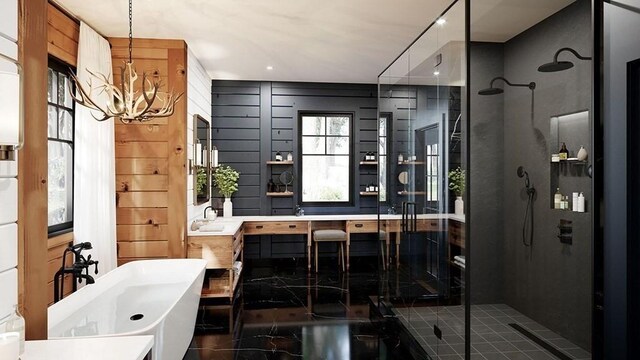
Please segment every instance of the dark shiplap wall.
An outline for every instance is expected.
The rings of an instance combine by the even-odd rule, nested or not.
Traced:
[[[337,213],[377,213],[376,197],[359,197],[358,193],[369,183],[376,182],[376,167],[358,165],[366,152],[376,150],[377,126],[377,85],[226,81],[212,81],[212,143],[218,147],[220,162],[231,166],[241,172],[238,191],[233,197],[234,215],[293,215],[295,205],[299,203],[298,154],[298,115],[300,111],[337,111],[354,113],[353,152],[355,156],[352,171],[355,188],[354,206],[344,207],[305,208],[306,214]],[[247,237],[245,255],[249,257],[305,257],[305,243],[300,236],[254,237]],[[287,169],[293,171],[295,177],[293,188],[296,194],[291,198],[270,198],[265,195],[267,181],[272,176],[277,184],[278,175],[288,167],[280,165],[267,167],[266,161],[274,158],[277,151],[282,153],[293,152],[295,165]],[[364,234],[353,239],[351,250],[353,256],[364,255],[373,255],[377,253],[377,241]],[[213,200],[216,208],[222,208],[222,201],[219,197]]]

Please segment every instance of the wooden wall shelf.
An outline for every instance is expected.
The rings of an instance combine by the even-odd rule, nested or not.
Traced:
[[[294,162],[292,161],[267,161],[266,164],[269,165],[293,165]]]
[[[359,164],[362,165],[378,165],[378,161],[360,161]]]
[[[378,192],[371,192],[361,191],[360,194],[362,196],[377,196],[378,194]]]
[[[400,191],[399,190],[398,195],[426,195],[426,192],[412,192],[404,191]]]
[[[398,162],[398,165],[423,165],[427,164],[423,161],[405,161],[401,162]]]
[[[271,197],[291,197],[295,194],[294,193],[289,191],[290,192],[268,192],[267,191],[266,196]]]

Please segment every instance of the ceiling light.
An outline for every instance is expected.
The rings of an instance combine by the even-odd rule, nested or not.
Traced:
[[[78,92],[69,91],[77,103],[90,109],[100,111],[100,118],[93,115],[96,120],[103,121],[113,118],[118,118],[124,123],[130,123],[135,120],[140,122],[152,120],[153,118],[168,117],[174,114],[175,106],[183,94],[164,93],[160,91],[162,84],[157,78],[150,79],[143,72],[141,85],[135,85],[138,78],[132,59],[132,0],[129,0],[129,59],[121,69],[121,74],[119,86],[111,84],[107,75],[87,71],[98,83],[96,87],[92,86],[92,82],[88,81],[88,89],[84,88],[76,76],[72,72],[71,77]],[[94,90],[107,93],[110,100],[105,104],[100,104],[91,97]],[[151,108],[156,101],[161,104],[161,108]]]
[[[436,20],[436,24],[440,25],[444,25],[446,22],[447,21],[443,18],[439,18]]]
[[[266,69],[270,71],[274,69],[273,66],[267,66]]]

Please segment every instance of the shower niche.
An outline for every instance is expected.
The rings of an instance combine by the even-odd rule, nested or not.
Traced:
[[[567,114],[550,117],[549,157],[550,161],[550,209],[557,209],[555,202],[555,196],[558,188],[563,197],[567,197],[569,203],[568,208],[558,210],[572,211],[573,205],[573,192],[582,193],[585,197],[585,208],[583,212],[587,212],[591,192],[590,171],[591,171],[589,155],[591,148],[589,111],[586,110]],[[559,156],[565,148],[567,152],[566,158]],[[586,159],[584,156],[586,151]]]

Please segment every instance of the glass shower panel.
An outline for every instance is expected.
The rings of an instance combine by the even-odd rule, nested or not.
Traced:
[[[465,314],[463,305],[464,289],[464,214],[453,214],[455,196],[449,189],[449,172],[460,167],[463,171],[462,157],[464,144],[462,101],[466,79],[465,48],[465,1],[456,1],[379,77],[379,112],[380,124],[387,123],[383,130],[379,130],[379,144],[387,146],[387,162],[379,166],[380,179],[387,181],[385,198],[380,199],[380,229],[391,235],[395,244],[392,248],[391,263],[385,277],[381,300],[388,312],[396,317],[401,328],[407,331],[419,346],[421,351],[434,360],[446,355],[464,355]]]

